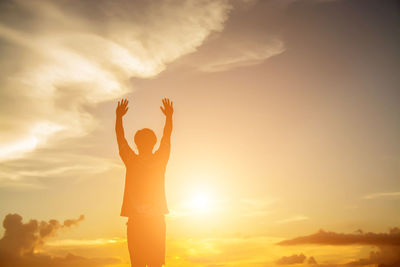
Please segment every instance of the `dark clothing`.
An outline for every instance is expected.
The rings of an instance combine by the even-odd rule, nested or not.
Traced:
[[[167,163],[169,158],[170,148],[170,143],[162,139],[158,151],[157,151],[146,158],[135,154],[125,141],[120,147],[120,155],[126,167],[126,172],[124,196],[121,212],[121,216],[130,217],[135,214],[154,215],[163,215],[168,213],[165,191],[165,172]]]
[[[166,227],[164,215],[152,216],[137,215],[129,218],[127,225],[128,247],[130,255],[132,267],[139,266],[161,266],[165,264],[165,239]]]

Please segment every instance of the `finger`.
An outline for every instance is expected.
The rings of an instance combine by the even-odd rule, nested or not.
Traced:
[[[160,106],[161,111],[165,114],[165,110]]]
[[[171,106],[173,109],[173,101],[171,101]]]

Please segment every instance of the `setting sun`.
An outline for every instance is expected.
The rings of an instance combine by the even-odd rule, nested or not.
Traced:
[[[203,192],[199,192],[194,195],[193,196],[190,203],[190,207],[194,213],[201,213],[210,212],[212,208],[212,204],[213,204],[210,197],[207,193]]]

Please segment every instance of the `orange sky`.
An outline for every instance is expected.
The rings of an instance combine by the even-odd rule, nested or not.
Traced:
[[[399,260],[400,190],[399,175],[400,149],[399,30],[399,6],[395,1],[325,0],[242,0],[122,1],[88,0],[79,2],[6,0],[0,3],[0,56],[2,75],[0,81],[0,218],[17,213],[26,224],[32,219],[43,221],[55,219],[61,222],[54,232],[32,245],[50,266],[130,266],[125,236],[126,219],[119,216],[123,191],[124,167],[118,156],[114,130],[116,102],[122,97],[130,99],[130,108],[124,119],[127,140],[134,148],[133,137],[136,130],[146,127],[153,129],[160,139],[164,120],[159,108],[163,96],[173,99],[175,108],[171,155],[166,174],[166,191],[170,213],[167,218],[167,266],[351,266],[390,266]],[[0,241],[0,263],[10,260],[3,252],[8,243],[4,236]],[[15,248],[22,266],[33,266],[23,251]],[[86,217],[71,227],[62,226],[65,219],[77,218],[82,214]],[[16,216],[10,216],[10,224],[23,228]],[[298,237],[305,238],[287,245],[277,243]],[[384,238],[381,244],[371,237],[378,233]],[[24,235],[14,236],[22,242]],[[338,237],[348,241],[336,242]]]

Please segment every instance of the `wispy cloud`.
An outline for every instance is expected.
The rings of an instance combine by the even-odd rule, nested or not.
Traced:
[[[228,40],[226,47],[214,58],[208,62],[200,66],[200,70],[206,72],[215,72],[226,71],[240,67],[250,66],[259,64],[263,62],[267,59],[273,56],[278,55],[284,52],[285,48],[283,43],[280,39],[275,39],[268,42],[262,43],[243,42],[235,43],[231,43],[230,44]]]
[[[309,220],[310,218],[306,216],[302,215],[297,215],[292,217],[284,219],[283,219],[276,221],[276,223],[281,224],[296,222],[300,221]]]
[[[378,193],[374,193],[370,194],[364,196],[363,199],[370,199],[387,198],[399,198],[400,196],[400,192],[382,192]]]
[[[67,149],[63,146],[51,149],[38,149],[26,155],[24,158],[9,160],[0,164],[0,188],[12,188],[15,190],[22,190],[41,189],[47,186],[43,183],[43,179],[56,178],[69,178],[74,177],[79,179],[81,177],[87,177],[104,172],[111,169],[117,169],[121,167],[115,160],[93,155],[75,153]]]
[[[241,215],[247,217],[255,217],[264,216],[270,214],[272,209],[271,206],[277,202],[279,200],[276,198],[244,198],[246,199],[241,199],[239,204],[240,212]]]
[[[0,162],[21,158],[30,158],[30,152],[43,148],[56,147],[65,140],[84,137],[98,126],[96,115],[89,111],[88,107],[93,107],[100,103],[114,99],[133,90],[129,79],[133,77],[144,78],[153,77],[163,71],[168,63],[196,50],[212,32],[221,31],[232,7],[227,0],[207,1],[186,0],[169,2],[161,2],[155,5],[145,1],[79,1],[72,4],[59,1],[33,1],[9,0],[0,2],[0,35],[2,51],[0,57],[2,76],[0,80],[0,118],[2,131],[0,133]],[[2,185],[16,184],[10,182],[11,178],[3,176],[0,181]]]
[[[259,266],[274,266],[273,261],[279,249],[271,245],[278,239],[262,236],[257,237],[226,237],[204,238],[176,239],[168,241],[170,260],[166,263],[172,266]],[[180,256],[174,257],[176,255]]]
[[[55,247],[78,247],[97,246],[106,245],[120,243],[125,243],[126,239],[117,238],[109,239],[100,238],[96,239],[62,239],[51,241],[46,242],[46,246]]]

